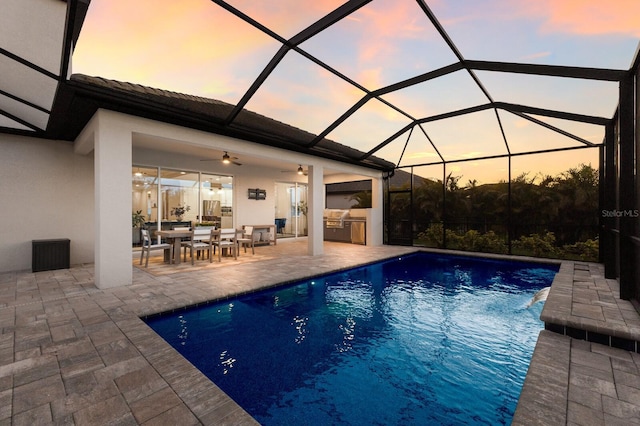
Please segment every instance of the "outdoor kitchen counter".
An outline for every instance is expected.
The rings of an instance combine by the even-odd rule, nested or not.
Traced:
[[[324,227],[324,241],[332,241],[345,242],[357,244],[366,244],[365,238],[366,222],[366,218],[351,218],[343,219],[340,225],[332,224],[328,226],[326,217],[323,221]]]

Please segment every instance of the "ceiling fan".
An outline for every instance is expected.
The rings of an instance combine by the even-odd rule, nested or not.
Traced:
[[[221,160],[211,159],[201,159],[201,161],[220,161],[224,164],[235,164],[233,165],[241,166],[242,164],[234,160],[238,160],[238,157],[233,157],[229,156],[227,151],[224,151],[224,153]]]

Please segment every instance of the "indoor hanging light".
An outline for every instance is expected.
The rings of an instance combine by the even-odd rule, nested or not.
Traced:
[[[222,158],[222,162],[225,164],[229,164],[230,162],[230,158],[227,152],[225,151],[223,156]]]
[[[303,175],[304,172],[302,167],[300,164],[297,170],[297,174],[299,175]]]

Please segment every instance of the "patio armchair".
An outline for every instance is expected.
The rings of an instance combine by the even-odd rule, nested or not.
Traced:
[[[173,253],[171,253],[172,249],[172,245],[167,243],[162,243],[152,244],[152,243],[149,231],[145,229],[141,229],[142,239],[142,244],[140,262],[141,265],[146,251],[146,256],[145,267],[148,267],[149,256],[151,251],[158,250],[169,250],[170,256],[168,257],[172,259]]]
[[[276,229],[276,233],[284,233],[284,229],[286,225],[286,218],[276,218],[275,221]]]
[[[255,245],[256,237],[260,238],[260,234],[254,231],[254,226],[244,226],[242,232],[242,236],[237,239],[238,245],[244,247],[244,252],[247,253],[247,247],[250,246],[252,250],[252,254],[255,254],[255,248],[254,250]]]

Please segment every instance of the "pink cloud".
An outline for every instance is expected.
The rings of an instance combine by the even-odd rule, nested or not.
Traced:
[[[533,19],[542,21],[542,30],[547,33],[566,33],[583,35],[624,34],[636,37],[640,36],[640,0],[615,0],[609,1],[593,0],[487,0],[482,2],[469,2],[464,7],[458,6],[441,1],[435,1],[433,6],[435,11],[441,21],[445,26],[462,25],[471,21],[507,21],[519,19]]]
[[[551,52],[546,51],[544,52],[539,52],[527,55],[521,59],[528,60],[543,58],[551,56]]]
[[[535,4],[544,10],[545,20],[543,28],[544,32],[559,32],[583,35],[623,34],[635,37],[640,37],[640,0],[617,0],[613,1],[591,0],[536,0]]]
[[[122,0],[111,0],[103,2],[93,1],[83,28],[73,59],[73,71],[183,92],[212,97],[235,102],[259,71],[267,62],[277,49],[277,43],[264,34],[212,3],[199,0],[184,0],[180,2],[161,0],[150,2]],[[233,72],[236,64],[244,64],[250,71],[242,74]]]
[[[288,38],[299,32],[343,4],[343,0],[318,0],[310,2],[295,0],[282,0],[275,2],[248,0],[238,0],[230,3],[239,10],[255,19],[262,24],[270,28],[283,37]]]

